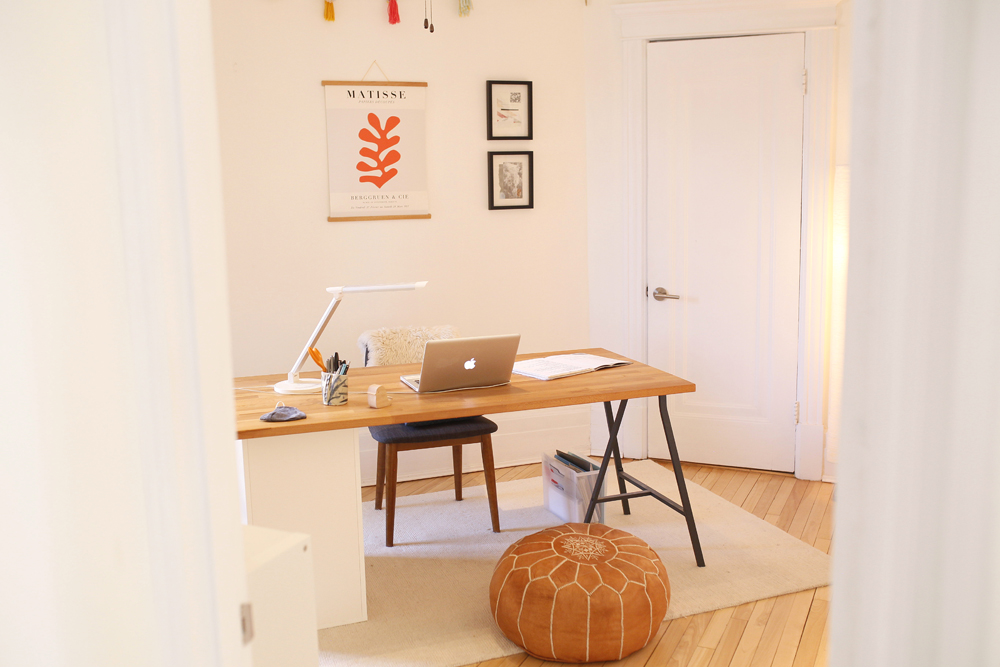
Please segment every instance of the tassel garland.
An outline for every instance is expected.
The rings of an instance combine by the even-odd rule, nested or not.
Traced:
[[[387,0],[388,4],[388,15],[390,24],[396,24],[400,23],[400,19],[398,5],[398,0]],[[333,0],[325,0],[324,5],[324,17],[326,21],[335,21],[335,10]],[[459,16],[464,17],[468,17],[473,7],[473,0],[459,0]],[[431,18],[429,22],[428,17],[428,11],[427,0],[425,0],[425,11],[424,28],[434,32],[432,13],[433,9],[431,7]]]

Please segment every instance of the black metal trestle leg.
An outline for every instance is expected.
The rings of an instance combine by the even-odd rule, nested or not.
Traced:
[[[685,517],[697,565],[704,568],[705,563],[676,444],[667,409],[666,396],[658,396],[659,410],[664,432],[667,442],[681,502],[676,502],[624,471],[617,437],[621,426],[628,399],[621,400],[616,415],[610,402],[605,402],[605,413],[609,431],[609,439],[596,480],[595,488],[589,503],[584,522],[591,523],[597,503],[622,500],[624,514],[630,514],[629,499],[650,496],[663,503]],[[601,497],[600,493],[613,455],[620,493]],[[626,481],[636,486],[640,491],[627,492]]]
[[[674,470],[676,481],[681,498],[681,504],[688,528],[697,565],[704,568],[705,563],[689,498],[678,452],[667,409],[666,396],[659,396],[658,400],[661,419],[669,450],[672,466]]]
[[[624,472],[617,435],[618,429],[615,428],[614,433],[611,437],[610,445],[613,451],[614,460],[620,493],[624,495],[627,491],[625,480],[622,476]],[[606,418],[610,434],[615,421],[613,416],[611,402],[608,401],[604,403]],[[623,513],[630,516],[630,510],[628,497],[622,498]],[[620,411],[624,412],[624,406],[620,406]]]
[[[593,493],[583,523],[590,523],[592,519],[600,494],[612,454],[617,454],[617,436],[628,400],[624,399],[620,401],[618,410],[614,420],[610,420],[611,410],[610,402],[605,403],[609,426],[609,440],[595,484],[595,489]],[[628,512],[627,499],[623,499],[623,506],[627,514]],[[619,474],[619,486],[624,490],[624,484]],[[620,468],[620,459],[617,459],[616,473]]]

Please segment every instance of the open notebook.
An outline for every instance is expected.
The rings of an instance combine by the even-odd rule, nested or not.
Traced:
[[[586,373],[606,368],[628,365],[632,362],[582,353],[573,353],[519,361],[514,364],[513,373],[542,380],[548,380]]]

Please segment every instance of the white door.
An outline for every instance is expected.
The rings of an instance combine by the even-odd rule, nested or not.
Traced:
[[[683,460],[782,471],[794,469],[804,58],[804,37],[801,33],[650,43],[647,58],[648,211],[647,221],[648,363],[696,383],[697,392],[669,398],[670,416]],[[668,459],[666,443],[656,405],[649,403],[649,456]],[[654,299],[657,287],[680,298]]]

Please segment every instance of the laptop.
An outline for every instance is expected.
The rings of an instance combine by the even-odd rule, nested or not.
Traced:
[[[400,376],[402,382],[419,393],[439,392],[499,386],[509,383],[520,339],[520,334],[434,340],[427,341],[420,374]]]

